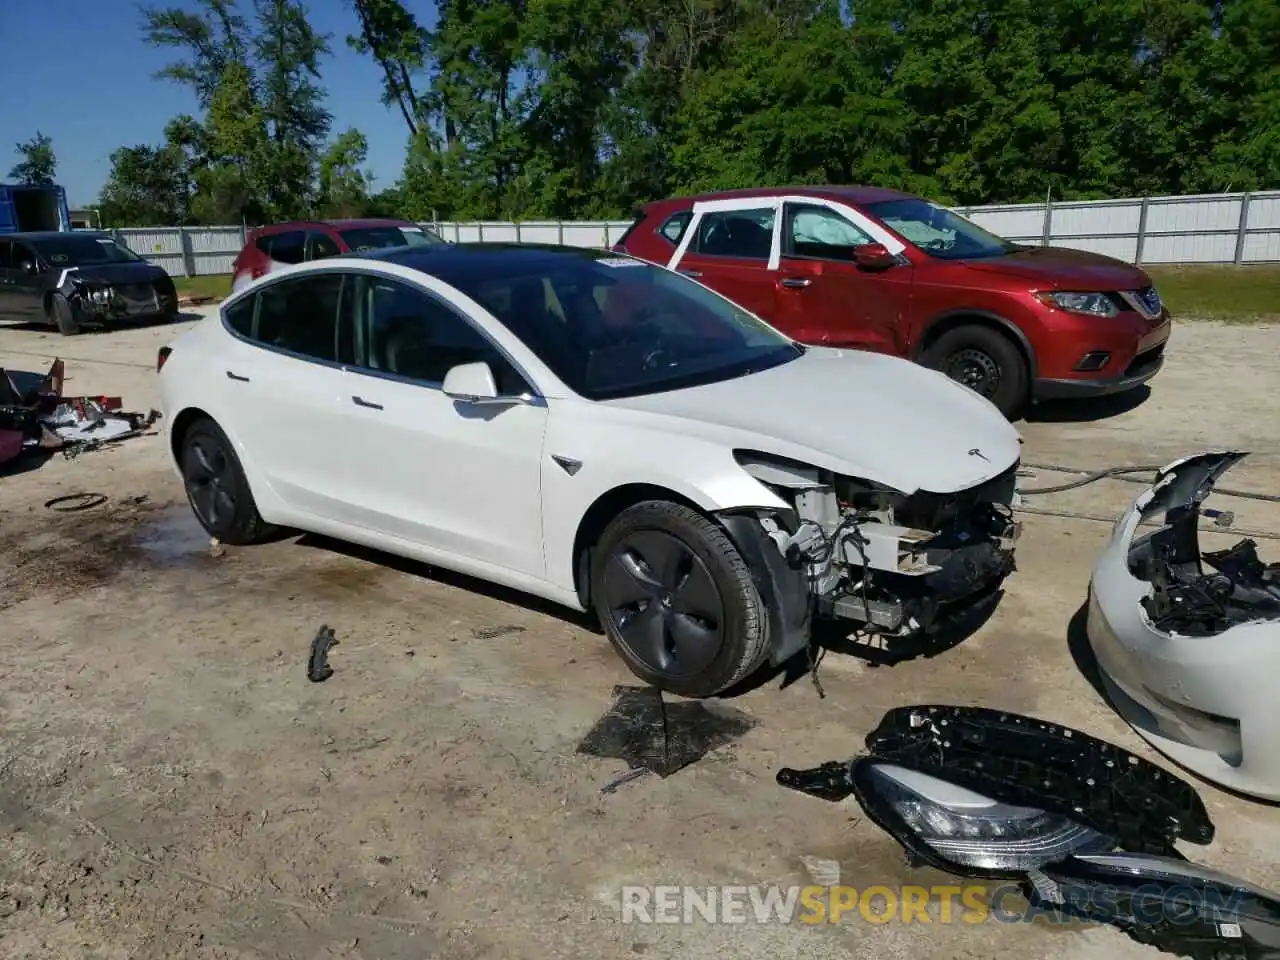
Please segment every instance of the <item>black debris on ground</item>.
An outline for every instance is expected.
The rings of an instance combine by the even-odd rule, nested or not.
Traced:
[[[330,648],[338,644],[333,630],[327,625],[322,625],[312,642],[308,666],[308,679],[313,682],[321,682],[328,679],[334,672],[327,659]]]

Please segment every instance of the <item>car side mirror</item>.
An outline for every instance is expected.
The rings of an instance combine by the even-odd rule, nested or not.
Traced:
[[[892,254],[880,243],[868,243],[854,247],[853,251],[855,264],[861,268],[873,270],[883,270],[895,265],[898,261],[896,257]]]
[[[476,404],[493,403],[500,400],[493,372],[487,362],[473,362],[458,365],[451,368],[447,372],[442,385],[443,392],[452,399],[462,402]]]

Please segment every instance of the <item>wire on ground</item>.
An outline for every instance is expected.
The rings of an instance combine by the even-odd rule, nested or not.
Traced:
[[[1068,466],[1026,462],[1021,465],[1029,469],[1081,475],[1077,479],[1066,483],[1044,487],[1019,488],[1018,493],[1023,496],[1032,496],[1063,492],[1079,488],[1104,479],[1112,479],[1149,486],[1153,480],[1132,475],[1144,473],[1153,475],[1166,465],[1115,466],[1093,471]],[[1014,508],[1016,512],[1067,519],[1075,519],[1114,524],[1117,518],[1076,511],[1057,510],[1020,506]],[[1200,525],[1200,532],[1216,533],[1246,537],[1255,539],[1280,540],[1280,533],[1212,525]],[[1276,503],[1280,503],[1280,496],[1215,487],[1214,493],[1237,498]],[[1154,521],[1141,521],[1139,526],[1154,527],[1163,525]]]

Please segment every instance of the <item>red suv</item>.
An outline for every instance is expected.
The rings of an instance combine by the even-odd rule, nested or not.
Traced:
[[[1075,250],[1015,244],[993,235],[943,207],[911,195],[867,186],[741,190],[646,204],[614,249],[679,270],[735,301],[801,342],[872,350],[910,358],[941,371],[985,396],[1012,419],[1031,400],[1119,393],[1149,381],[1160,370],[1172,321],[1149,277],[1141,269],[1112,258]]]
[[[248,234],[245,245],[233,264],[232,290],[236,291],[253,280],[280,267],[347,253],[355,253],[395,246],[419,246],[445,243],[435,234],[414,223],[392,219],[352,219],[344,220],[287,222],[254,229]]]

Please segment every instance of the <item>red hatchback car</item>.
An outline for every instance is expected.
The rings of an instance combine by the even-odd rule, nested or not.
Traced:
[[[613,249],[681,271],[737,302],[800,342],[871,350],[909,358],[942,371],[988,398],[1012,419],[1032,400],[1118,393],[1144,384],[1160,370],[1172,321],[1147,273],[1120,260],[1077,250],[1015,244],[995,236],[946,208],[912,195],[867,186],[741,190],[648,203]]]
[[[322,221],[294,221],[256,228],[249,232],[245,245],[233,264],[232,291],[238,290],[250,282],[280,267],[347,253],[355,253],[395,246],[418,246],[440,244],[445,242],[435,234],[414,223],[392,219],[350,219]]]

